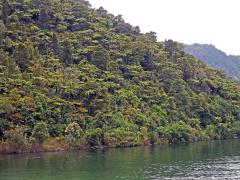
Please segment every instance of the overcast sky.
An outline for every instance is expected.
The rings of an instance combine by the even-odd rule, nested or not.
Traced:
[[[176,40],[180,42],[189,44],[196,43],[214,44],[218,48],[226,52],[227,54],[240,55],[240,0],[89,0],[89,1],[95,9],[102,5],[109,12],[115,15],[122,14],[125,21],[135,26],[138,24],[143,32],[153,31],[157,32],[159,40],[170,39]]]

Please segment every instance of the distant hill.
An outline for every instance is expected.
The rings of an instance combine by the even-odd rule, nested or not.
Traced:
[[[215,46],[206,44],[195,44],[191,45],[186,45],[184,49],[185,51],[186,52],[203,61],[210,65],[211,67],[225,71],[228,75],[232,76],[234,79],[239,80],[240,80],[240,56],[227,55],[222,51],[216,48]]]

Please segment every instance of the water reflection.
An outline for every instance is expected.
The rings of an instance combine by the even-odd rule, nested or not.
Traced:
[[[223,141],[204,142],[182,145],[175,145],[160,147],[143,147],[120,149],[112,149],[92,151],[87,151],[64,153],[28,154],[30,155],[14,155],[0,156],[0,179],[9,180],[20,180],[37,179],[50,180],[55,179],[59,180],[96,179],[100,180],[113,179],[199,179],[203,179],[214,178],[218,179],[231,178],[240,179],[240,151],[239,153],[240,143],[239,139]]]

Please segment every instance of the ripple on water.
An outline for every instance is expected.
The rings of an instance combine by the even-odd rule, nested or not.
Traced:
[[[228,140],[224,141],[202,142],[179,146],[155,147],[145,147],[121,149],[111,149],[104,151],[89,152],[87,151],[63,153],[53,153],[26,155],[0,156],[0,180],[33,180],[83,180],[90,180],[94,179],[101,180],[110,180],[114,179],[119,180],[148,180],[169,179],[190,180],[201,179],[205,180],[212,179],[222,180],[227,179],[240,179],[240,140]]]

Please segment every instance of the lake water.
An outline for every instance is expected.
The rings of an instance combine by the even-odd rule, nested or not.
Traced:
[[[8,155],[0,156],[0,180],[82,180],[99,180],[124,179],[128,180],[135,179],[185,179],[240,179],[240,140],[227,140],[225,141],[199,142],[186,145],[178,145],[147,147],[142,147],[119,149],[114,149],[91,151],[84,151],[64,153],[51,153],[39,154],[17,155]]]

